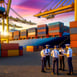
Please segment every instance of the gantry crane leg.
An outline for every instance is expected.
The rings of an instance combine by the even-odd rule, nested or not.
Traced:
[[[75,0],[75,21],[77,21],[77,0]]]

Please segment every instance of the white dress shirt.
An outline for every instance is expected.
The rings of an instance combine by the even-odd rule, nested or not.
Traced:
[[[54,51],[53,49],[51,53],[52,57],[58,58],[59,56],[59,51],[56,49],[54,49]]]
[[[45,50],[42,50],[40,54],[41,54],[41,57],[46,57],[45,52]]]
[[[59,52],[61,52],[61,55],[64,56],[65,50],[64,49],[60,49]]]
[[[70,48],[68,48],[67,53],[68,56],[69,54],[69,57],[72,57],[72,49]]]
[[[45,49],[45,53],[47,57],[48,56],[50,55],[50,49]]]

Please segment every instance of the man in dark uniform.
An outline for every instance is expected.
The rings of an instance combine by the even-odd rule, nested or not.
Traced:
[[[46,57],[46,64],[47,62],[48,60],[48,67],[50,70],[50,52],[49,45],[46,45],[45,53]],[[46,68],[46,65],[45,66]]]
[[[68,66],[69,68],[69,73],[66,74],[68,75],[72,75],[73,74],[73,70],[72,59],[72,49],[70,48],[70,44],[66,44],[66,48],[68,49],[67,52]]]
[[[46,63],[45,65],[46,61],[45,51],[45,47],[43,47],[43,48],[40,54],[41,54],[41,61],[42,67],[41,72],[45,72],[45,67]]]
[[[60,66],[60,70],[63,70],[63,72],[65,67],[64,60],[64,55],[65,51],[61,46],[59,50],[59,54]]]
[[[53,63],[52,61],[53,65],[53,70],[52,74],[55,74],[55,63],[56,65],[56,74],[58,75],[59,74],[58,69],[58,62],[59,52],[56,48],[56,46],[54,46],[54,50],[52,50],[51,55],[53,59],[52,58]]]

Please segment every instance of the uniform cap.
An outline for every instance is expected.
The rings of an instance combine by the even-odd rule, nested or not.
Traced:
[[[65,44],[65,46],[70,46],[70,44]]]
[[[48,47],[50,45],[44,45]]]

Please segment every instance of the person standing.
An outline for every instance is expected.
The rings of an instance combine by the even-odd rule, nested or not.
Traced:
[[[66,48],[68,49],[67,52],[68,66],[69,68],[69,73],[66,74],[69,75],[73,74],[73,70],[72,59],[72,49],[70,48],[70,44],[66,44]]]
[[[53,59],[52,58],[53,63],[52,61],[53,65],[53,70],[52,74],[55,74],[55,63],[56,65],[56,74],[58,75],[59,74],[58,71],[58,63],[59,51],[58,51],[56,46],[54,46],[54,50],[52,50],[51,55]]]
[[[42,65],[41,69],[42,67],[41,72],[45,72],[45,68],[44,70],[46,63],[45,65],[46,61],[45,51],[45,47],[43,47],[43,48],[40,54],[41,54],[41,65],[42,63],[41,67]]]
[[[61,47],[60,46],[59,52],[60,56],[59,54],[60,62],[60,70],[63,70],[63,72],[65,67],[64,60],[64,56],[65,50]]]
[[[48,67],[50,70],[50,52],[49,45],[46,45],[45,53],[46,57],[46,64],[47,62],[48,60]],[[45,66],[46,68],[46,65]]]

